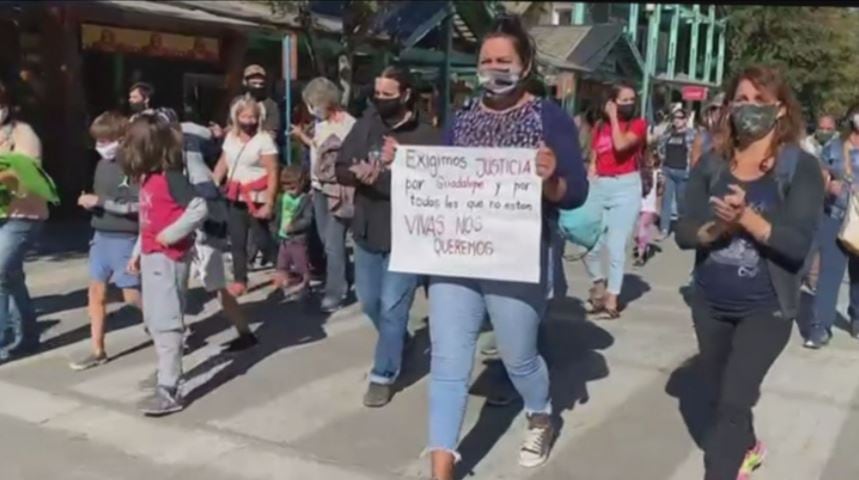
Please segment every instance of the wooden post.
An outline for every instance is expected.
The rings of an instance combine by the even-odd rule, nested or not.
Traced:
[[[249,41],[247,35],[241,32],[233,31],[223,40],[222,55],[222,60],[224,65],[225,75],[226,98],[223,100],[222,107],[218,110],[223,113],[221,116],[226,119],[229,114],[229,108],[231,100],[241,91],[242,85],[242,75]]]
[[[721,26],[719,34],[718,45],[718,52],[716,68],[716,79],[715,83],[718,85],[721,85],[723,81],[725,58],[726,43],[725,34],[725,27]]]
[[[672,8],[673,11],[671,19],[669,42],[668,62],[667,67],[667,76],[670,78],[674,78],[676,69],[677,49],[678,34],[681,9],[680,4],[674,4]]]
[[[693,7],[693,11],[689,55],[689,62],[688,75],[691,80],[695,80],[697,77],[697,71],[698,51],[700,23],[700,5],[696,3]]]
[[[451,1],[446,3],[447,14],[442,25],[443,36],[444,61],[441,72],[443,84],[442,98],[443,102],[443,109],[440,113],[443,115],[440,119],[440,124],[445,125],[450,117],[452,95],[451,94],[451,65],[450,58],[452,51],[453,23],[454,7]]]
[[[76,213],[80,211],[74,202],[81,191],[88,189],[91,182],[88,176],[89,169],[75,162],[83,162],[88,156],[86,143],[87,117],[84,103],[80,45],[80,23],[74,3],[63,6],[48,7],[44,20],[40,22],[46,83],[53,94],[46,99],[45,131],[42,135],[44,168],[54,179],[58,187],[62,202],[60,209],[61,214]]]
[[[658,41],[660,32],[662,5],[656,4],[653,11],[650,15],[649,19],[647,47],[645,53],[646,57],[642,91],[640,95],[641,101],[641,111],[643,116],[647,117],[648,106],[650,101],[652,80],[655,76],[656,66]]]
[[[575,2],[573,15],[574,15],[573,21],[574,25],[584,25],[586,21],[586,9],[587,7],[585,2]]]
[[[703,80],[705,82],[710,82],[712,77],[714,37],[716,26],[715,9],[715,5],[710,5],[708,13],[705,58]]]
[[[631,3],[629,7],[629,16],[627,29],[630,39],[633,44],[636,44],[637,39],[638,27],[640,11],[640,5],[637,3]]]

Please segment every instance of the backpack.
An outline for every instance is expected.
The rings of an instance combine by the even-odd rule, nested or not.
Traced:
[[[784,201],[788,193],[800,159],[801,154],[805,152],[797,145],[789,144],[784,146],[777,156],[774,168],[775,179],[777,183],[780,200]],[[705,161],[708,169],[708,184],[709,192],[713,190],[724,173],[727,169],[727,162],[715,152],[704,153],[703,161]]]

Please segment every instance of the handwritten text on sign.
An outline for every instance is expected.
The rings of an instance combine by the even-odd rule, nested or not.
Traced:
[[[392,205],[392,254],[389,268],[393,271],[459,277],[464,277],[538,283],[540,270],[541,208],[542,186],[535,167],[536,150],[519,148],[481,148],[402,146],[397,149],[392,175],[391,195]]]

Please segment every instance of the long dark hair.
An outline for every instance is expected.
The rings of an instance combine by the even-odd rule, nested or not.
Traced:
[[[384,78],[396,81],[398,83],[401,96],[407,90],[411,91],[409,98],[406,102],[405,105],[407,109],[412,110],[417,100],[418,95],[415,90],[413,78],[410,73],[406,68],[399,66],[387,66],[379,75],[380,78]]]
[[[535,67],[536,45],[533,39],[528,33],[518,15],[499,15],[481,41],[481,45],[489,39],[501,37],[508,38],[512,41],[514,48],[522,63],[523,67],[523,75],[522,82],[529,78],[535,71]]]
[[[139,180],[143,175],[171,170],[181,170],[183,166],[183,141],[182,134],[165,117],[154,112],[146,112],[136,116],[129,126],[122,144],[122,151],[123,169],[128,176],[135,180]]]
[[[784,145],[798,142],[801,134],[805,127],[802,117],[802,111],[792,89],[780,71],[775,68],[762,65],[754,65],[744,69],[732,79],[727,88],[721,117],[715,140],[716,150],[720,155],[728,159],[732,159],[734,151],[738,146],[737,136],[731,121],[729,108],[741,82],[746,80],[752,83],[756,88],[769,94],[785,108],[785,115],[777,120],[773,142],[770,148],[770,154],[775,154]]]

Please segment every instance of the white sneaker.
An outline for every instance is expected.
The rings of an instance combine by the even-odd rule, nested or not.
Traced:
[[[520,466],[528,468],[537,467],[545,463],[548,459],[551,446],[554,434],[550,416],[547,414],[533,414],[528,417],[528,425],[525,438],[520,449],[519,462]]]

